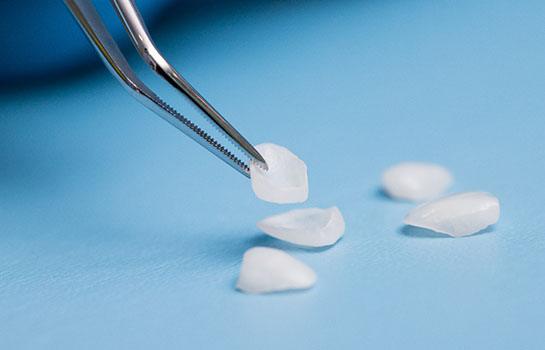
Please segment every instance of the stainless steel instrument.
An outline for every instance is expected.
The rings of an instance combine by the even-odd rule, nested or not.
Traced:
[[[91,0],[64,0],[66,4],[110,71],[133,96],[144,105],[242,174],[249,177],[249,165],[242,160],[189,119],[178,112],[161,99],[146,85],[139,79],[129,65],[125,57],[111,36],[96,10]],[[266,162],[256,149],[202,96],[172,67],[159,51],[151,39],[144,22],[133,0],[110,0],[142,59],[165,81],[187,97],[191,102],[197,106],[219,131],[245,154],[249,157],[251,162],[255,162],[263,168],[267,169]]]

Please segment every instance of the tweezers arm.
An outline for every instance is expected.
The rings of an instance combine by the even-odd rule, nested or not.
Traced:
[[[249,178],[249,170],[245,163],[239,159],[200,128],[162,100],[137,77],[103,23],[91,0],[64,0],[66,4],[110,71],[137,100],[198,143],[245,176]]]
[[[90,0],[65,0],[65,3],[70,10],[97,51],[107,67],[114,76],[127,88],[133,92],[139,89],[140,80],[134,75],[127,61],[115,42],[107,30],[100,17]]]
[[[172,67],[159,51],[152,40],[143,20],[133,0],[111,0],[112,3],[123,23],[135,47],[145,62],[157,73],[174,87],[185,95],[203,111],[213,124],[234,141],[249,156],[255,161],[261,164],[263,168],[267,169],[266,162],[255,148],[203,97]]]

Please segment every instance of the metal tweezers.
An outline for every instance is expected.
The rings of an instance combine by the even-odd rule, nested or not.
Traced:
[[[133,96],[144,105],[245,176],[249,177],[249,166],[193,122],[179,113],[161,99],[146,85],[139,79],[129,65],[126,59],[103,23],[91,0],[64,0],[66,4],[110,71]],[[160,77],[186,96],[196,105],[220,132],[254,162],[266,170],[268,165],[258,151],[174,69],[157,49],[150,36],[143,20],[133,0],[110,0],[140,56]]]

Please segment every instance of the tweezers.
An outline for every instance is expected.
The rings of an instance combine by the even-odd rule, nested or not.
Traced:
[[[165,102],[137,77],[101,19],[91,0],[64,0],[66,4],[109,70],[119,81],[135,98],[149,109],[183,132],[188,136],[243,175],[249,177],[249,165],[224,146],[189,119],[181,114]],[[110,0],[122,22],[135,47],[146,64],[169,84],[184,95],[203,112],[205,117],[230,141],[254,162],[262,168],[267,170],[267,165],[264,159],[256,149],[169,64],[156,47],[151,38],[144,22],[133,0]]]

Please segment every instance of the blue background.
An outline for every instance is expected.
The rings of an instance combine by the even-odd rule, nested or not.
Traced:
[[[254,143],[269,141],[287,146],[308,163],[311,195],[305,206],[340,206],[347,223],[345,237],[330,250],[312,251],[292,247],[261,235],[254,226],[257,219],[298,206],[278,206],[256,200],[247,180],[135,102],[101,66],[36,88],[3,90],[0,103],[0,349],[117,349],[121,348],[258,349],[400,349],[543,349],[545,312],[545,2],[538,0],[430,0],[396,1],[364,1],[253,2],[194,7],[189,14],[182,6],[171,9],[153,30],[157,43],[174,65]],[[401,226],[402,218],[413,205],[388,200],[378,189],[382,169],[402,160],[436,161],[450,168],[457,179],[452,191],[483,190],[496,194],[502,202],[502,218],[492,230],[457,240]],[[316,286],[307,292],[254,296],[238,293],[233,289],[244,250],[257,245],[281,247],[312,266],[320,277]],[[169,100],[178,98],[175,92],[164,90]],[[137,71],[152,79],[138,64]]]
[[[0,61],[0,86],[7,84],[27,84],[38,79],[43,79],[52,75],[74,71],[91,62],[93,47],[86,41],[81,39],[81,32],[62,0],[38,0],[31,3],[24,1],[0,1],[0,45],[3,49]],[[102,13],[104,22],[110,25],[110,33],[123,44],[127,41],[123,35],[124,30],[111,6],[109,0],[93,0],[97,10]],[[139,9],[149,22],[153,23],[165,5],[174,0],[138,0]],[[183,0],[187,4],[192,4],[195,0]],[[199,0],[203,2],[208,0]]]

